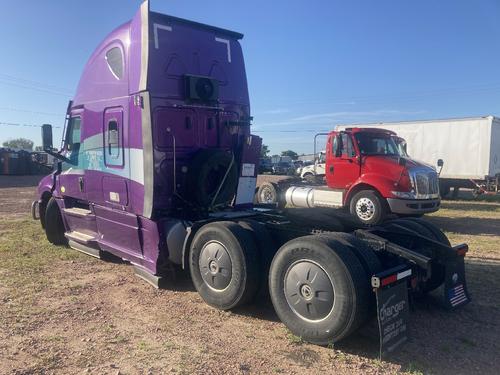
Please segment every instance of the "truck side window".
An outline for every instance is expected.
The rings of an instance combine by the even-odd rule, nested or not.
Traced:
[[[70,152],[69,158],[73,164],[78,164],[78,159],[81,141],[81,117],[72,117],[69,121],[65,139],[66,143],[66,148],[68,152]]]
[[[342,136],[342,147],[341,151],[342,157],[349,157],[347,158],[355,157],[356,153],[353,145],[351,137],[347,133],[343,133]]]
[[[118,80],[122,78],[123,76],[123,58],[121,49],[119,47],[115,47],[111,49],[106,53],[106,60],[109,68],[113,74]]]
[[[108,121],[105,137],[106,153],[107,159],[118,159],[120,155],[120,137],[118,123],[115,119]]]

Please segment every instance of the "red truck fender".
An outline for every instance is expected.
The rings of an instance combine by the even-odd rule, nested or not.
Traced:
[[[370,173],[368,174],[364,174],[357,179],[350,187],[347,191],[344,198],[344,206],[348,206],[351,199],[353,195],[362,190],[373,190],[377,192],[384,198],[392,196],[391,191],[395,189],[394,185],[394,181],[386,177],[376,174]]]

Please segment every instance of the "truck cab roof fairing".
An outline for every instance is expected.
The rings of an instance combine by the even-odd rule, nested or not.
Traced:
[[[248,106],[249,102],[247,83],[242,51],[239,41],[243,35],[238,33],[154,12],[149,12],[149,30],[150,34],[148,68],[148,88],[152,96],[157,96],[183,100],[183,92],[184,76],[193,75],[209,77],[218,81],[219,85],[219,100],[223,103],[231,103]]]
[[[144,1],[133,18],[110,33],[96,49],[86,64],[77,89],[74,101],[75,106],[89,102],[135,94],[144,91],[150,91],[151,95],[181,99],[183,77],[187,74],[211,77],[219,81],[221,102],[249,105],[249,101],[247,83],[242,52],[239,42],[243,35],[236,32],[150,11],[148,1]],[[123,54],[123,78],[118,79],[109,68],[105,54],[114,47],[119,47]]]

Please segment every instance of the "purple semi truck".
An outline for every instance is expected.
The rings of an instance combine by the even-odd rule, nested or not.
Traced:
[[[42,125],[43,148],[58,159],[53,173],[41,180],[32,210],[34,218],[40,221],[50,243],[69,247],[97,257],[110,253],[131,263],[138,276],[158,287],[166,276],[179,268],[188,269],[196,289],[207,303],[219,309],[231,309],[253,300],[260,290],[268,290],[278,316],[293,333],[313,343],[327,344],[345,338],[375,314],[382,323],[407,306],[408,292],[423,293],[442,287],[445,306],[452,308],[468,302],[464,270],[464,257],[468,245],[452,246],[442,232],[427,222],[419,219],[399,219],[380,226],[334,231],[329,220],[313,220],[318,211],[287,210],[253,205],[261,144],[261,138],[250,134],[251,116],[245,69],[239,33],[153,12],[145,1],[133,19],[109,34],[93,53],[84,69],[75,97],[68,105],[62,149],[54,152],[51,125]],[[397,290],[397,294],[383,303],[385,296]],[[375,300],[383,307],[376,312]]]

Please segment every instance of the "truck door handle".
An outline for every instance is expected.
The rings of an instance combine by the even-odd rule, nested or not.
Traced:
[[[329,172],[332,173],[334,173],[334,167],[332,164],[329,168]]]
[[[80,192],[83,192],[84,188],[84,179],[83,177],[79,177],[78,181],[79,185],[79,188]]]

